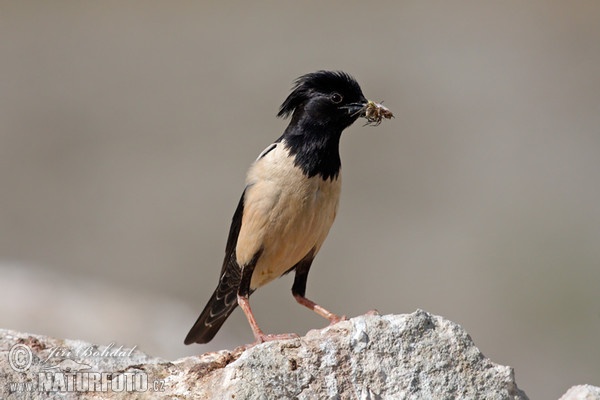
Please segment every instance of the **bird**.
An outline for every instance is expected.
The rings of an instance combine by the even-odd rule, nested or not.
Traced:
[[[342,132],[360,117],[367,118],[367,124],[378,125],[384,117],[390,119],[394,115],[380,104],[366,99],[357,81],[350,74],[340,71],[320,70],[300,76],[295,80],[291,92],[280,107],[277,116],[290,119],[288,126],[277,140],[262,151],[248,170],[244,190],[233,215],[225,249],[225,255],[216,289],[202,312],[184,340],[185,344],[204,344],[212,340],[225,321],[238,305],[245,314],[253,333],[256,344],[272,340],[292,338],[295,334],[265,334],[260,328],[250,307],[249,298],[254,291],[277,278],[293,271],[295,275],[291,292],[297,302],[327,319],[332,324],[344,319],[305,297],[308,274],[314,259],[324,242],[336,216],[341,188],[341,165],[339,144]]]

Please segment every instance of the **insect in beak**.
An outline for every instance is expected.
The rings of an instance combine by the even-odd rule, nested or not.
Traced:
[[[356,103],[350,104],[345,107],[352,116],[356,116],[363,117],[367,119],[367,123],[364,125],[371,125],[376,126],[380,124],[384,118],[389,119],[394,118],[393,114],[388,108],[384,106],[380,103],[376,103],[370,100],[365,103]]]
[[[388,108],[384,106],[380,103],[376,103],[370,100],[369,100],[366,105],[361,111],[364,111],[364,116],[367,120],[367,123],[364,125],[371,125],[375,126],[379,125],[384,118],[389,119],[394,118],[393,114]]]

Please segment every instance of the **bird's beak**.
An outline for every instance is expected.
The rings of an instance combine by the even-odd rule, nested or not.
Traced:
[[[360,102],[348,104],[346,107],[350,115],[355,116],[362,117],[367,119],[367,125],[379,125],[383,119],[390,119],[394,117],[393,113],[387,108],[380,103],[376,103],[370,100],[365,99],[364,102]]]
[[[364,99],[364,101],[349,104],[344,107],[347,111],[350,116],[355,117],[355,116],[360,117],[366,117],[365,113],[369,102],[368,100]]]

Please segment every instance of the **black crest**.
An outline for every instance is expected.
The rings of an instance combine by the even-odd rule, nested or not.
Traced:
[[[300,106],[316,93],[328,93],[336,91],[342,91],[345,93],[341,93],[349,98],[354,97],[362,97],[362,91],[356,80],[350,75],[341,71],[328,71],[323,70],[312,73],[306,74],[296,79],[293,86],[292,91],[280,107],[277,116],[283,118],[289,117]]]

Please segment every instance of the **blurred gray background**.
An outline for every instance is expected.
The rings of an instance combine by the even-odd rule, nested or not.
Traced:
[[[384,313],[407,313],[419,308],[447,317],[466,328],[486,357],[514,367],[519,386],[533,398],[558,398],[571,384],[600,384],[600,5],[597,1],[533,2],[264,2],[139,2],[1,1],[0,6],[0,254],[1,272],[0,327],[108,344],[112,341],[170,359],[250,342],[253,336],[239,309],[209,346],[184,346],[181,342],[216,286],[230,220],[242,190],[246,170],[259,152],[280,135],[287,122],[274,117],[296,76],[319,69],[340,69],[355,75],[368,98],[384,102],[397,116],[375,128],[354,124],[342,138],[344,185],[339,216],[310,274],[307,295],[336,312],[354,316],[375,308]],[[251,300],[260,325],[268,332],[305,332],[326,323],[293,301],[290,275],[258,291]]]

